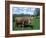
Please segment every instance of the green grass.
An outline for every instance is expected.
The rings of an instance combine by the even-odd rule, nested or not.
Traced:
[[[34,18],[32,20],[31,24],[26,24],[30,26],[26,27],[19,27],[21,26],[17,27],[15,22],[13,22],[13,30],[39,30],[40,28],[40,17],[38,16],[34,16]],[[32,24],[33,28],[33,29],[30,27]]]
[[[40,19],[39,18],[41,17],[35,17],[32,21],[32,25],[34,26],[33,29],[35,30],[40,29]],[[38,19],[37,20],[37,18],[38,18]]]

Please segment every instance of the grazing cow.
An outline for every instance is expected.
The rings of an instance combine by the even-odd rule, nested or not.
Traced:
[[[15,20],[16,18],[15,22],[16,20],[16,25],[19,26],[20,25],[21,26],[26,24],[30,24],[31,23],[31,19],[27,17],[16,17]]]

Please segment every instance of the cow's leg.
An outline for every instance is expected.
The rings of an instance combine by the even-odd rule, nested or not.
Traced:
[[[22,31],[24,28],[24,22],[22,22]]]
[[[16,27],[18,27],[18,24],[16,22]]]

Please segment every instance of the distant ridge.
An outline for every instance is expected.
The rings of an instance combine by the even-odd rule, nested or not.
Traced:
[[[31,16],[33,15],[27,14],[13,14],[13,16]]]
[[[13,14],[13,16],[32,16],[34,15],[26,14]]]

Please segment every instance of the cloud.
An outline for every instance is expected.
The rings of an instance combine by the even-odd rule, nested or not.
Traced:
[[[33,15],[35,10],[35,8],[25,7],[13,7],[12,11],[14,15],[15,14],[23,14],[21,13],[25,14],[28,14]]]

